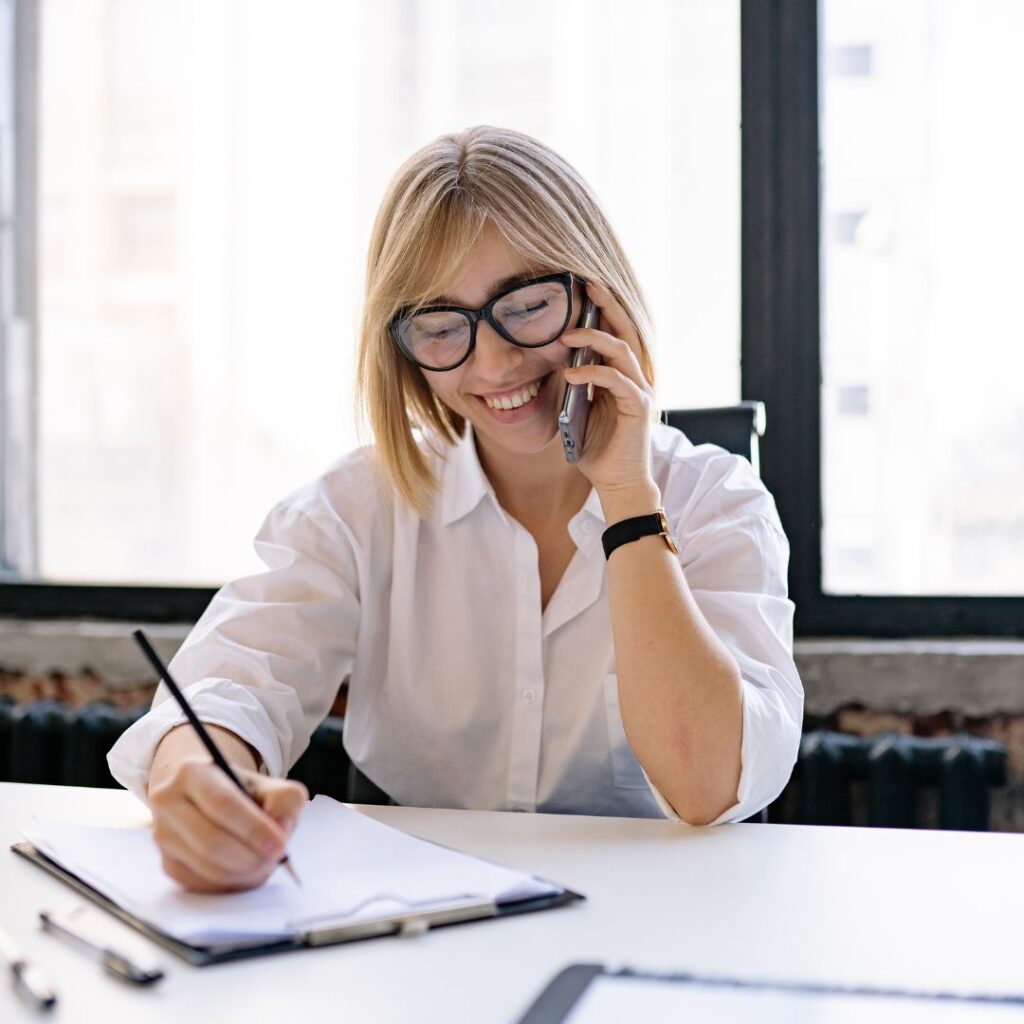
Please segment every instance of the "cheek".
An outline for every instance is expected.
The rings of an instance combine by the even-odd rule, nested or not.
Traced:
[[[545,360],[552,369],[561,369],[569,366],[572,356],[573,350],[559,341],[555,341],[543,351],[545,355]]]
[[[457,392],[457,378],[461,375],[458,370],[440,373],[423,372],[423,376],[432,393],[444,403],[450,405]]]

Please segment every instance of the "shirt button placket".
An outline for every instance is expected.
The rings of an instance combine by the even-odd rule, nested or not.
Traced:
[[[521,527],[516,527],[515,552],[518,579],[516,607],[515,694],[511,735],[507,799],[510,810],[535,811],[540,751],[542,712],[540,664],[541,622],[536,564],[537,552],[532,537]]]

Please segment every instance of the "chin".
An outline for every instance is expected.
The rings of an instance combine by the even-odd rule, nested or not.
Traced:
[[[496,428],[493,424],[485,422],[481,423],[475,419],[471,421],[476,434],[485,436],[488,440],[509,452],[520,455],[529,455],[541,453],[554,443],[560,443],[557,426],[552,424],[550,429],[535,425],[528,431],[517,432],[509,429]]]

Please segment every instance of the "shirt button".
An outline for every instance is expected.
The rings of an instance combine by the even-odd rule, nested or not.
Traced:
[[[536,691],[532,688],[527,688],[523,690],[522,695],[523,699],[526,703],[531,704],[536,700]]]
[[[581,528],[584,534],[588,535],[592,533],[594,528],[594,524],[591,520],[587,520],[582,524]]]

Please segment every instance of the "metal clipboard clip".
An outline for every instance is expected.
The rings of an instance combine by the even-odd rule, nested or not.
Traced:
[[[349,918],[375,903],[397,903],[408,909],[401,911],[392,911],[355,920],[339,920],[338,913],[292,920],[289,924],[305,944],[313,946],[332,944],[380,935],[393,934],[408,938],[422,935],[432,927],[483,918],[497,916],[498,908],[494,899],[471,894],[460,895],[444,901],[433,900],[416,903],[395,894],[380,894],[366,899],[346,911],[343,916]]]

